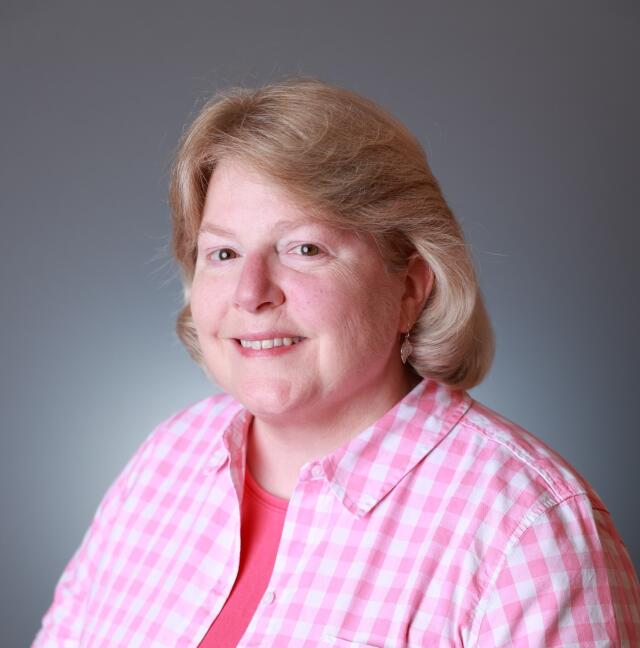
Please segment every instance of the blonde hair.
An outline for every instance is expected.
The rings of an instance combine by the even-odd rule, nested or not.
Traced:
[[[195,268],[197,240],[209,180],[217,163],[224,158],[240,159],[282,186],[293,199],[310,209],[313,215],[336,226],[373,235],[391,270],[404,268],[412,254],[420,253],[434,274],[434,287],[410,335],[414,350],[408,361],[417,373],[457,389],[469,389],[480,382],[490,367],[493,354],[493,336],[472,263],[462,232],[429,168],[423,148],[405,126],[373,102],[353,92],[312,79],[292,78],[256,89],[233,88],[217,95],[205,105],[183,137],[173,166],[170,193],[173,227],[172,250],[181,268],[186,302],[178,317],[177,333],[196,361],[203,362],[191,315],[189,294]]]

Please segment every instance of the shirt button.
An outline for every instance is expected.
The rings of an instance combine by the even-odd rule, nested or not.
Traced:
[[[317,464],[314,464],[312,468],[311,473],[313,478],[320,478],[323,476],[324,472],[321,465]]]
[[[267,605],[268,605],[272,604],[275,600],[275,592],[272,590],[268,590],[265,594],[263,598],[263,602]]]
[[[376,503],[376,499],[370,495],[366,495],[362,498],[361,502],[364,507],[368,509],[372,508]]]
[[[210,458],[207,464],[203,469],[204,475],[209,475],[217,470],[224,464],[226,459],[225,451],[221,450],[214,453]]]

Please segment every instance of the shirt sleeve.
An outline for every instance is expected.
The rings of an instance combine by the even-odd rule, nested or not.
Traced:
[[[477,642],[471,643],[482,648],[513,647],[539,647],[640,646],[640,589],[633,565],[607,511],[593,508],[587,494],[571,497],[545,511],[521,532],[507,552],[492,585],[481,601],[482,611],[477,619]]]
[[[86,532],[80,545],[65,568],[56,585],[53,601],[43,618],[41,627],[31,648],[79,648],[84,630],[91,586],[103,553],[101,549],[108,539],[113,527],[113,523],[121,509],[130,485],[139,465],[144,462],[144,457],[148,454],[154,436],[152,433],[134,455],[106,493],[99,505],[89,528]]]

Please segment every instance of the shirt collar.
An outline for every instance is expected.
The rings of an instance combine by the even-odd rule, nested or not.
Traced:
[[[349,511],[359,517],[364,516],[378,504],[418,462],[428,455],[459,421],[471,405],[471,399],[465,392],[453,391],[431,380],[426,379],[421,382],[379,420],[321,461],[326,476],[335,494]]]
[[[452,430],[472,404],[472,398],[464,392],[453,391],[435,381],[424,379],[400,401],[377,421],[339,448],[322,458],[305,464],[300,471],[299,480],[324,478],[344,507],[357,517],[365,516]],[[240,474],[244,474],[248,430],[252,415],[239,405],[231,411],[221,440],[225,450],[216,456],[227,455]]]

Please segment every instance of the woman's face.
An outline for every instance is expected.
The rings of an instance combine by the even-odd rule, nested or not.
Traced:
[[[401,307],[404,284],[403,273],[389,274],[372,239],[312,221],[303,210],[291,203],[277,185],[238,161],[224,160],[217,167],[209,183],[198,245],[197,263],[191,293],[192,314],[206,366],[216,383],[243,403],[256,417],[294,421],[309,416],[333,416],[355,399],[375,398],[381,390],[398,390],[401,397],[407,378],[399,357],[399,332],[404,323]]]

